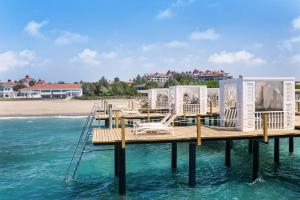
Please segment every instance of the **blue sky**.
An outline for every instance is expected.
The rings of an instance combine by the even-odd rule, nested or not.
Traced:
[[[300,0],[253,0],[249,1],[223,0],[129,0],[69,0],[50,0],[46,1],[34,0],[19,1],[15,0],[3,1],[0,4],[0,80],[13,79],[19,79],[26,74],[49,81],[56,81],[63,80],[71,82],[80,80],[93,81],[97,80],[102,76],[112,79],[116,77],[126,80],[143,73],[156,71],[163,72],[169,69],[180,71],[186,71],[196,68],[204,70],[209,69],[222,69],[229,72],[235,76],[241,75],[248,76],[294,76],[300,80]]]

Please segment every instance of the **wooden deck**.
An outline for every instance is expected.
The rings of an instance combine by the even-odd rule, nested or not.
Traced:
[[[146,119],[148,118],[148,114],[146,113],[141,113],[139,114],[128,114],[123,116],[127,119]],[[165,116],[165,114],[159,113],[149,113],[149,118],[153,119],[154,118],[161,118]],[[98,116],[97,114],[95,118],[98,120],[102,120],[109,119],[109,115],[107,114],[99,114]],[[200,115],[203,117],[209,116],[212,117],[216,117],[220,115],[217,113],[212,113],[214,114]],[[194,114],[190,114],[186,115],[178,115],[178,117],[195,117],[198,115]],[[113,114],[112,116],[113,120],[115,118],[115,114]]]
[[[196,126],[187,126],[183,127],[175,127],[175,131],[174,135],[170,134],[151,134],[137,135],[133,135],[132,128],[126,128],[125,135],[126,143],[154,143],[173,142],[196,141]],[[209,127],[203,126],[202,131],[201,140],[213,140],[236,139],[242,139],[251,138],[262,137],[263,135],[262,131],[244,132],[227,129],[229,128],[217,127]],[[117,143],[121,141],[121,129],[104,129],[94,128],[93,133],[92,143],[95,145],[108,144],[112,144]],[[269,137],[287,137],[289,136],[300,137],[300,130],[296,129],[288,131],[283,130],[269,131]]]

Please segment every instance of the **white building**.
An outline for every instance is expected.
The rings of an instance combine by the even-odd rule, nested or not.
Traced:
[[[179,85],[181,86],[173,86],[169,88],[169,104],[171,108],[175,110],[176,114],[180,115],[189,114],[201,114],[203,115],[207,113],[207,87],[205,86],[185,86]]]
[[[28,88],[24,88],[19,90],[20,94],[22,97],[35,98],[56,98],[75,97],[82,96],[82,91],[81,84],[37,84],[33,86]]]
[[[229,127],[236,127],[237,130],[246,131],[261,130],[263,127],[263,113],[268,113],[269,118],[268,128],[275,130],[289,130],[294,129],[295,123],[295,80],[294,78],[286,77],[273,78],[267,77],[257,78],[259,77],[239,77],[241,78],[220,81],[220,111],[221,125]]]
[[[169,79],[170,75],[168,74],[161,73],[155,72],[157,73],[149,73],[144,75],[144,79],[145,77],[147,81],[151,81],[159,83],[164,83]]]
[[[157,88],[153,89],[149,89],[148,92],[148,102],[151,109],[169,109],[169,89],[167,88]]]
[[[10,81],[10,80],[7,82],[1,82],[0,85],[0,98],[14,98],[16,97],[16,93],[13,89],[13,88],[16,84]]]

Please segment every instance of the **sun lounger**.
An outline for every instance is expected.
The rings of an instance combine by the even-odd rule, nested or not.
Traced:
[[[160,133],[165,132],[169,133],[174,134],[174,129],[171,125],[171,123],[175,120],[176,116],[177,115],[171,115],[171,117],[164,123],[159,122],[155,123],[153,123],[146,125],[142,125],[138,127],[134,128],[134,130],[133,130],[135,135],[149,133]]]
[[[143,126],[148,126],[155,123],[159,123],[157,122],[148,122],[144,123],[140,122],[135,122],[133,126],[134,126],[134,128],[140,127]],[[171,114],[169,113],[168,113],[158,122],[163,123],[164,123],[170,118]]]

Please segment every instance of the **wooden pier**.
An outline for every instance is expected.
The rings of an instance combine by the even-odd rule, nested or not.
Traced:
[[[174,135],[170,134],[152,134],[134,135],[131,128],[125,128],[125,140],[126,144],[152,143],[160,143],[183,142],[197,142],[197,126],[186,126],[184,127],[174,127]],[[234,140],[241,139],[263,139],[263,131],[258,131],[246,132],[236,131],[229,128],[215,127],[201,126],[201,141],[210,140],[223,140],[230,139]],[[92,141],[94,145],[99,145],[121,143],[121,129],[105,129],[95,128],[93,131],[93,136]],[[274,137],[300,137],[300,130],[297,129],[293,130],[278,130],[274,131],[270,130],[267,136],[271,138]]]
[[[173,135],[169,133],[134,135],[132,128],[125,128],[124,122],[124,118],[122,118],[122,124],[121,128],[106,129],[94,128],[92,134],[92,141],[93,145],[114,145],[115,176],[119,177],[119,195],[126,195],[126,145],[137,144],[166,143],[170,143],[171,153],[171,167],[172,171],[176,171],[177,165],[177,143],[184,142],[189,144],[189,176],[188,185],[193,188],[196,184],[196,157],[197,159],[196,150],[197,146],[201,145],[205,141],[210,141],[215,140],[224,141],[224,163],[226,167],[231,167],[231,151],[234,140],[249,140],[249,151],[252,155],[252,181],[256,180],[259,176],[259,147],[260,143],[268,144],[269,139],[274,139],[274,162],[276,167],[280,162],[279,147],[280,149],[280,138],[289,138],[289,151],[291,154],[294,150],[294,137],[300,137],[300,130],[298,126],[293,130],[269,130],[266,128],[261,131],[257,131],[245,132],[237,131],[232,128],[219,127],[215,126],[201,126],[200,116],[198,116],[196,126],[174,127],[174,133]]]

